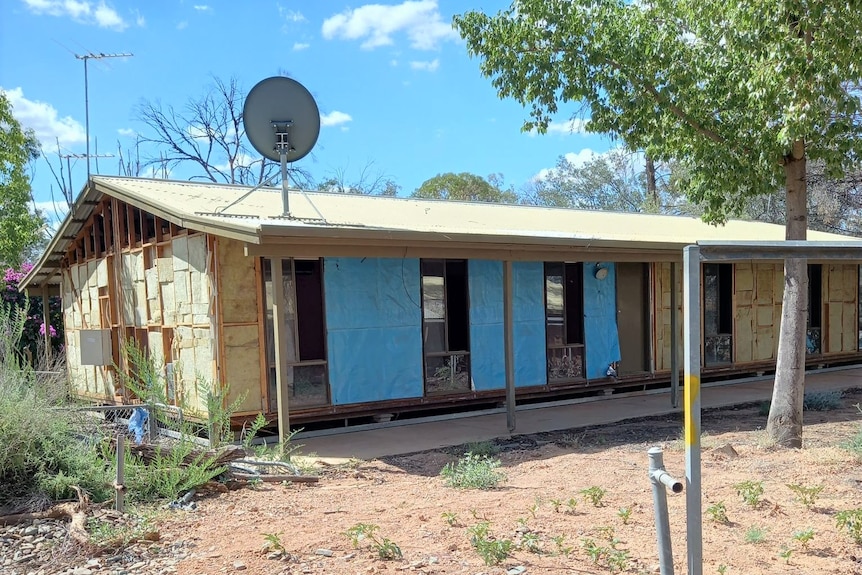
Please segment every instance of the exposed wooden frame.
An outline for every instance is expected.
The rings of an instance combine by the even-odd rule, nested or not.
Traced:
[[[281,443],[287,440],[290,432],[289,403],[287,388],[287,356],[284,352],[283,348],[287,340],[286,328],[284,320],[284,293],[282,277],[282,259],[276,258],[271,261],[271,265],[273,297],[273,329],[276,366],[278,429]]]
[[[262,258],[254,258],[254,271],[256,279],[255,288],[258,295],[257,300],[258,334],[259,348],[260,370],[261,375],[260,380],[261,406],[262,412],[266,413],[270,410],[271,400],[269,396],[269,385],[268,385],[270,370],[268,363],[266,345],[266,316],[265,287],[263,279],[263,266]]]

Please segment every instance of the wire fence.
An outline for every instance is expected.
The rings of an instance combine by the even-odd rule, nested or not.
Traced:
[[[103,437],[115,438],[123,435],[129,442],[152,444],[166,438],[178,439],[183,434],[185,421],[183,411],[180,407],[162,404],[132,404],[130,405],[78,405],[59,408],[75,415],[76,422],[80,425],[79,432],[94,438]]]

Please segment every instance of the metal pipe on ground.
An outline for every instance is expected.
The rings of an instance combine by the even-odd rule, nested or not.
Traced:
[[[648,449],[649,465],[649,476],[652,488],[660,569],[661,575],[673,575],[674,571],[669,519],[666,492],[666,488],[670,488],[673,493],[680,493],[683,489],[683,483],[674,478],[664,469],[663,452],[659,446]]]

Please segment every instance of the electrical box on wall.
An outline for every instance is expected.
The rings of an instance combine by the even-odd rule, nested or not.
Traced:
[[[83,329],[79,331],[80,337],[80,361],[81,365],[85,365],[106,366],[111,364],[113,360],[111,345],[111,329]]]

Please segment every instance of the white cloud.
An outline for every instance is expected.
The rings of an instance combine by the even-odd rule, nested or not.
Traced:
[[[212,10],[211,6],[207,5],[194,5],[193,7],[195,11],[205,12],[210,11]]]
[[[57,17],[67,17],[79,23],[88,24],[119,31],[125,30],[129,25],[119,14],[116,10],[103,1],[97,3],[81,0],[24,0],[25,5],[33,12],[37,14],[45,14]]]
[[[61,146],[67,146],[86,142],[84,126],[70,116],[59,118],[57,110],[51,104],[30,100],[24,97],[23,90],[19,87],[7,90],[0,87],[13,107],[13,115],[24,128],[32,129],[41,143],[46,146],[53,146],[58,139]]]
[[[295,10],[287,9],[280,5],[278,5],[279,16],[286,20],[287,22],[296,23],[307,21],[306,17],[300,12]]]
[[[459,38],[450,23],[443,20],[438,8],[437,0],[409,0],[396,5],[368,4],[355,9],[348,9],[325,20],[322,26],[322,34],[325,39],[363,40],[361,46],[364,50],[394,44],[393,36],[397,33],[405,33],[409,39],[411,47],[421,50],[435,49],[441,41],[455,41]]]
[[[117,130],[117,132],[120,136],[127,137],[133,137],[137,136],[137,132],[135,130],[128,128],[121,128]]]
[[[569,152],[564,155],[565,159],[576,168],[581,168],[588,162],[596,158],[599,154],[589,148],[585,148],[577,152]],[[541,181],[546,179],[554,173],[558,168],[543,168],[532,179],[535,181]]]
[[[433,72],[437,70],[439,66],[439,59],[435,59],[432,61],[410,61],[410,67],[415,70],[425,70],[423,71]]]
[[[553,133],[565,135],[577,133],[585,133],[585,126],[588,120],[577,118],[575,118],[568,121],[560,123],[561,122],[552,122],[549,124],[547,129],[548,133]]]
[[[308,43],[295,42],[293,46],[293,50],[296,51],[300,51],[308,49],[311,45]]]
[[[338,111],[333,111],[327,114],[321,114],[321,126],[328,127],[335,126],[347,123],[352,121],[352,117],[348,114]]]
[[[145,27],[146,25],[146,20],[144,16],[140,13],[140,11],[136,9],[134,12],[135,16],[136,24],[139,27]]]
[[[582,134],[586,132],[585,126],[589,119],[574,118],[564,122],[550,122],[547,128],[547,134],[554,135],[561,135]],[[531,137],[539,134],[535,128],[528,133]]]

